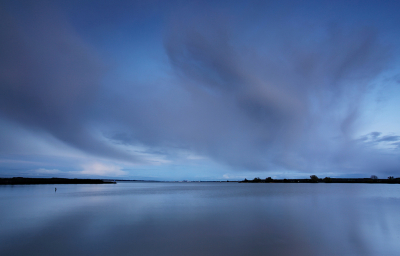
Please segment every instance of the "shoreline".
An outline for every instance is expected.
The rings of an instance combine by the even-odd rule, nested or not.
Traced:
[[[28,178],[18,177],[14,177],[12,178],[0,178],[0,185],[20,185],[53,184],[116,184],[116,182],[114,181],[98,179],[80,179],[74,178],[76,179],[60,178]]]
[[[400,178],[395,178],[391,177],[387,179],[367,178],[331,178],[327,177],[323,179],[319,178],[303,179],[273,179],[269,177],[265,179],[255,178],[252,180],[248,180],[246,179],[238,183],[353,183],[376,184],[400,184]]]

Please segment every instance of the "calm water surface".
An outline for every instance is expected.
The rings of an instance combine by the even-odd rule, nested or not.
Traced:
[[[119,183],[115,185],[56,185],[58,191],[54,192],[55,185],[0,186],[0,255],[137,255],[325,255],[400,255],[400,186],[388,184],[251,184],[226,183]]]

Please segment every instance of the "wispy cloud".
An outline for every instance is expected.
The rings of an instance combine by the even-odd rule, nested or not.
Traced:
[[[380,144],[382,144],[395,145],[395,144],[400,142],[400,136],[396,135],[382,135],[382,133],[378,132],[372,132],[370,133],[365,135],[360,138],[359,140],[366,143],[375,145]]]
[[[94,163],[86,164],[82,166],[83,170],[78,172],[78,174],[85,175],[90,175],[110,177],[121,176],[127,175],[127,171],[122,171],[120,167],[115,165],[99,163],[100,162],[96,162]]]
[[[40,168],[33,171],[33,172],[37,174],[47,174],[51,175],[56,174],[63,174],[65,173],[57,169],[50,169]]]

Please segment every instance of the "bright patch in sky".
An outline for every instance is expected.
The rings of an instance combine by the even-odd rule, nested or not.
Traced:
[[[83,165],[83,170],[79,172],[79,174],[93,176],[102,176],[106,177],[125,176],[127,175],[127,172],[121,170],[120,166],[110,165],[104,164],[96,162],[96,163],[87,164]]]

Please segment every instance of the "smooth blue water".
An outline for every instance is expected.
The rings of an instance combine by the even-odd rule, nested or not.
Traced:
[[[38,185],[0,186],[0,255],[172,255],[360,255],[400,255],[400,185],[388,184],[250,184],[226,183],[119,183],[101,185]]]

